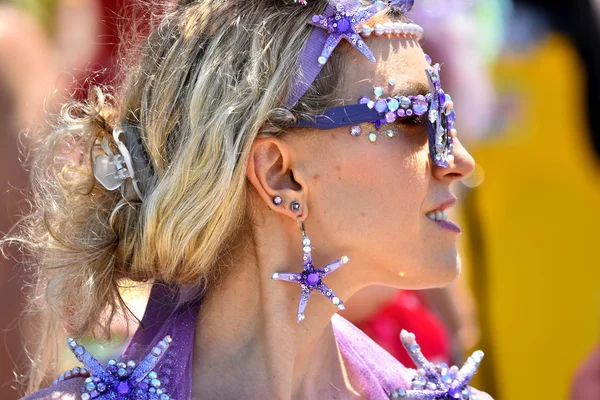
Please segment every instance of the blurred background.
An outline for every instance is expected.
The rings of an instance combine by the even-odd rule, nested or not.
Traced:
[[[462,206],[454,215],[465,231],[460,241],[465,270],[460,279],[449,288],[417,292],[382,288],[366,289],[350,301],[346,316],[404,363],[410,365],[397,336],[403,327],[416,333],[426,356],[435,361],[461,364],[473,349],[482,349],[487,354],[473,384],[500,400],[541,399],[600,399],[600,395],[586,389],[590,380],[600,383],[600,365],[582,364],[600,341],[600,240],[600,215],[594,208],[600,205],[600,0],[416,0],[412,18],[426,29],[422,47],[442,66],[442,78],[456,105],[459,136],[478,162],[474,175],[454,188]],[[54,110],[68,97],[84,98],[90,85],[110,83],[117,73],[116,65],[119,30],[127,30],[127,21],[120,17],[135,0],[0,0],[0,232],[7,233],[27,205],[23,197],[27,190],[27,175],[21,165],[20,152],[45,122],[45,110]],[[16,377],[27,370],[26,342],[35,342],[35,321],[27,320],[23,305],[29,278],[14,248],[0,262],[0,399],[18,399]],[[115,343],[100,344],[88,339],[86,346],[104,361],[119,353],[129,334],[118,325]],[[143,315],[147,287],[124,292],[137,316]],[[77,364],[66,348],[57,375]]]

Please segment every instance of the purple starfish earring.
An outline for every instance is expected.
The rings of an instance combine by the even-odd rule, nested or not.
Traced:
[[[303,273],[274,273],[271,279],[299,283],[301,286],[301,293],[298,307],[297,318],[297,322],[301,322],[305,318],[304,311],[313,290],[316,290],[326,297],[341,310],[345,310],[345,305],[321,279],[325,277],[343,265],[350,261],[349,257],[343,256],[337,260],[323,267],[318,269],[314,267],[311,253],[312,249],[310,240],[305,231],[305,224],[301,221],[301,228],[303,235]]]

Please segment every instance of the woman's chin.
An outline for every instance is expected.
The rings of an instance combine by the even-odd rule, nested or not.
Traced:
[[[417,290],[444,287],[456,280],[460,273],[462,265],[460,256],[455,250],[442,257],[429,257],[425,260],[412,271],[404,270],[396,271],[393,281],[387,284],[403,289]]]
[[[429,272],[425,278],[431,280],[431,287],[441,287],[449,285],[457,279],[460,274],[462,268],[462,264],[460,256],[455,250],[452,254],[445,257],[436,265],[432,265],[428,272]]]

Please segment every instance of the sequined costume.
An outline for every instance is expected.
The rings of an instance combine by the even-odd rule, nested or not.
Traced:
[[[176,288],[161,284],[155,284],[150,295],[149,302],[140,327],[135,334],[130,344],[118,361],[127,368],[127,362],[139,363],[156,353],[156,349],[160,348],[159,357],[151,375],[139,380],[141,387],[120,385],[125,394],[115,394],[118,387],[110,394],[108,389],[104,387],[104,393],[97,392],[93,398],[90,393],[89,398],[108,399],[169,399],[186,400],[191,399],[192,384],[192,353],[196,321],[201,301],[196,291],[181,291]],[[445,394],[441,397],[406,397],[406,393],[411,393],[411,388],[420,387],[424,383],[430,386],[434,383],[423,374],[405,367],[363,333],[342,317],[335,315],[332,319],[332,323],[339,348],[351,375],[355,378],[353,382],[368,400],[381,400],[395,398],[452,399]],[[79,368],[55,384],[26,397],[24,400],[84,399],[92,386],[97,390],[100,379],[95,380]],[[488,395],[473,389],[470,395],[470,399],[487,400],[491,399]],[[404,344],[411,347],[406,350],[418,350],[418,346],[407,332],[408,339]],[[451,379],[452,371],[445,371],[451,375],[442,376],[443,370],[439,367],[439,379]],[[136,397],[135,391],[144,389],[145,396]],[[171,343],[164,343],[167,336],[171,339]],[[124,371],[121,373],[132,375],[131,371]],[[471,357],[466,365],[474,363]],[[460,397],[453,397],[464,399],[461,389]],[[130,364],[130,370],[136,369]],[[152,379],[159,381],[153,384]]]

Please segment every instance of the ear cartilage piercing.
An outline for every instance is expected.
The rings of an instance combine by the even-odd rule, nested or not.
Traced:
[[[275,196],[273,199],[273,203],[276,205],[280,205],[282,204],[283,200],[280,196]]]
[[[316,290],[327,298],[336,306],[341,310],[345,310],[345,305],[322,280],[324,278],[337,269],[350,261],[349,257],[343,256],[337,260],[323,267],[318,269],[314,267],[311,254],[312,250],[310,246],[311,242],[304,229],[304,222],[302,222],[303,240],[302,238],[303,254],[303,273],[275,273],[271,276],[273,280],[281,280],[301,284],[301,291],[297,314],[297,323],[305,319],[304,311],[313,290]]]
[[[293,201],[290,205],[290,207],[291,211],[295,212],[299,212],[301,207],[299,202],[297,201]]]

